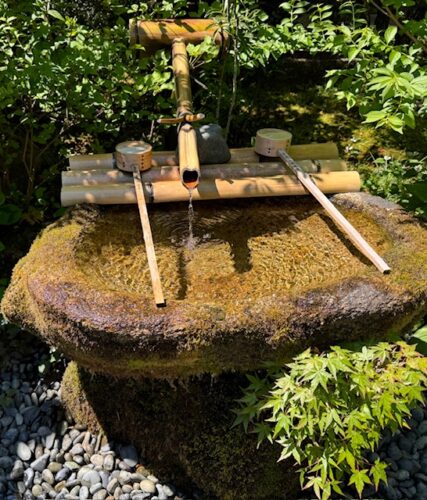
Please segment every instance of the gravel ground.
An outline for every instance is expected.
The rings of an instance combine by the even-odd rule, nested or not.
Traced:
[[[388,500],[411,499],[423,500],[427,499],[427,408],[415,408],[408,422],[410,429],[399,430],[392,436],[390,431],[386,431],[377,455],[373,454],[370,458],[374,460],[378,456],[390,463],[387,471],[388,485],[382,484],[379,489],[380,497]]]
[[[21,333],[7,341],[9,334],[2,334],[0,352],[0,499],[44,499],[143,500],[185,500],[185,496],[179,492],[171,485],[159,480],[143,465],[143,461],[133,446],[109,442],[105,436],[91,434],[85,427],[77,425],[65,414],[60,400],[61,390],[60,382],[65,361],[55,362],[45,376],[40,374],[39,367],[49,364],[50,355],[46,347],[27,334]],[[364,498],[378,498],[390,500],[408,499],[427,500],[427,408],[416,408],[409,421],[410,429],[386,434],[378,451],[369,457],[373,462],[378,456],[389,462],[388,485],[382,484],[377,494],[373,489],[365,489]],[[195,493],[192,498],[201,499],[201,495]]]
[[[92,434],[83,426],[75,425],[71,418],[65,414],[60,401],[61,360],[53,365],[45,377],[39,373],[39,367],[48,364],[50,356],[46,347],[28,335],[21,333],[5,346],[7,335],[2,334],[0,389],[0,499],[63,499],[76,500],[85,499],[102,500],[107,499],[132,500],[183,500],[187,498],[171,485],[160,481],[143,465],[143,461],[133,446],[109,442],[105,436]]]

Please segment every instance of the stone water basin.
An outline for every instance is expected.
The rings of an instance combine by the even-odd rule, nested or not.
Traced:
[[[74,208],[60,220],[45,229],[34,243],[28,255],[18,263],[2,304],[5,316],[37,334],[88,369],[121,377],[177,378],[206,372],[217,373],[228,370],[249,370],[260,367],[267,361],[287,361],[296,353],[310,346],[325,347],[332,344],[360,339],[383,338],[406,330],[427,311],[427,229],[396,205],[363,193],[337,194],[332,200],[393,269],[390,275],[382,275],[355,249],[314,200],[307,197],[227,201],[195,204],[193,239],[189,238],[188,207],[184,204],[160,205],[149,209],[158,261],[167,307],[159,309],[154,304],[137,208],[83,206]]]

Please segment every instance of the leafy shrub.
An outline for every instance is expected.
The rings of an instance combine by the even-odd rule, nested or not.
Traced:
[[[169,112],[172,105],[160,97],[163,90],[172,90],[172,78],[167,54],[160,51],[148,59],[139,59],[129,47],[127,18],[117,16],[113,25],[95,29],[87,26],[53,8],[43,0],[24,0],[20,2],[0,1],[0,122],[1,190],[10,193],[20,205],[38,208],[25,215],[36,222],[42,220],[45,207],[37,201],[50,197],[43,189],[57,177],[62,166],[61,160],[68,152],[67,143],[75,147],[81,142],[92,143],[90,148],[99,149],[99,138],[118,137],[131,127],[135,138],[143,135],[143,128],[149,130],[151,121],[165,109]],[[65,11],[64,2],[56,1],[57,9]]]
[[[399,160],[386,156],[382,158],[378,158],[374,160],[375,167],[368,175],[364,183],[365,186],[371,193],[379,195],[399,204],[416,215],[427,219],[427,157],[420,160],[415,159]]]
[[[334,346],[329,353],[318,355],[307,350],[298,356],[281,371],[270,370],[265,378],[255,375],[248,376],[250,383],[239,402],[235,425],[242,424],[246,430],[257,433],[260,442],[266,439],[283,447],[279,460],[292,457],[300,467],[300,479],[302,488],[313,488],[317,498],[328,499],[333,491],[343,495],[341,488],[348,478],[348,484],[354,484],[360,497],[365,485],[373,483],[377,489],[380,481],[386,481],[386,464],[378,459],[374,464],[369,464],[364,455],[367,450],[374,450],[379,442],[382,430],[389,426],[393,432],[400,426],[408,427],[405,420],[413,406],[423,402],[423,392],[427,387],[427,359],[417,353],[414,347],[400,341],[396,344],[383,343],[355,352]]]
[[[255,1],[213,2],[213,6],[219,7],[224,3],[238,6],[228,10],[228,24],[234,37],[238,37],[238,43],[232,45],[230,57],[236,58],[239,67],[253,68],[266,65],[271,59],[278,59],[284,54],[303,52],[314,55],[324,53],[340,58],[343,63],[342,68],[330,70],[327,86],[335,91],[338,98],[345,100],[349,109],[357,106],[366,122],[389,127],[401,134],[405,126],[415,128],[415,115],[425,115],[427,110],[427,73],[425,63],[425,55],[427,51],[427,17],[421,1],[407,0],[379,0],[375,2],[363,2],[355,0],[326,1],[313,3],[305,0],[290,0],[280,4],[282,11],[280,22],[275,24],[267,24],[265,13],[257,9]],[[256,17],[250,16],[257,10]]]

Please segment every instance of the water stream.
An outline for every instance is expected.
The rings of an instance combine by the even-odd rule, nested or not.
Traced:
[[[194,189],[190,188],[188,189],[189,193],[188,218],[188,234],[187,247],[190,253],[190,258],[195,248],[196,244],[196,243],[193,232],[194,217],[193,198],[193,190]]]

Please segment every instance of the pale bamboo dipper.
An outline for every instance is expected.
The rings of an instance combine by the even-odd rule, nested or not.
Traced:
[[[134,186],[140,217],[147,258],[155,301],[157,307],[162,307],[166,305],[164,299],[156,257],[150,224],[143,187],[141,176],[141,171],[145,171],[151,169],[152,159],[152,149],[150,145],[141,141],[129,141],[121,143],[116,146],[116,155],[117,165],[120,170],[133,173]]]
[[[323,207],[332,219],[347,235],[352,242],[359,250],[359,251],[373,263],[381,273],[388,274],[391,270],[387,264],[375,251],[362,236],[337,209],[316,185],[308,174],[303,171],[300,167],[285,150],[279,148],[278,154],[283,161],[294,173],[303,186],[310,192]]]
[[[155,251],[147,208],[142,183],[140,171],[137,165],[133,165],[133,176],[140,217],[148,262],[155,302],[158,307],[163,307],[166,305],[162,289]]]

